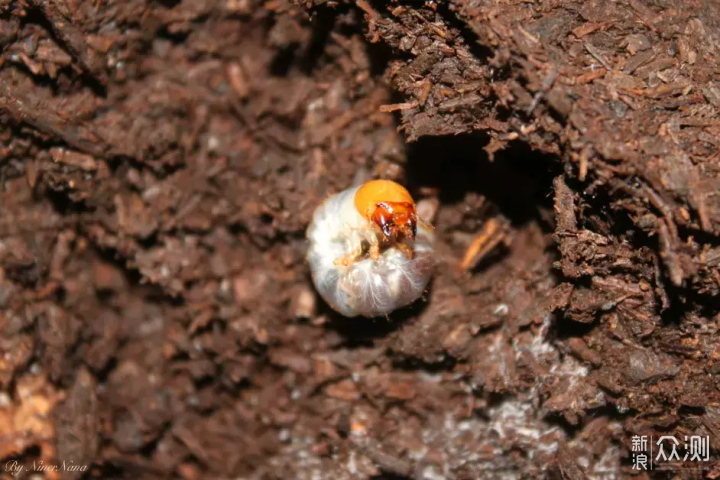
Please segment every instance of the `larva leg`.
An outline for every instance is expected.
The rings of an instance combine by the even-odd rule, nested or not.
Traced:
[[[417,219],[420,224],[427,230],[432,231],[434,230],[434,227],[428,223],[424,221],[421,217],[418,216]]]
[[[374,261],[378,261],[380,257],[380,241],[376,235],[371,235],[369,239],[370,246],[369,250],[369,254],[370,258]]]
[[[344,266],[346,267],[351,265],[357,261],[362,255],[362,248],[357,249],[353,249],[347,254],[334,260],[334,264],[340,266]]]
[[[344,266],[346,267],[351,265],[357,261],[361,257],[363,253],[363,248],[362,241],[359,235],[355,232],[350,234],[350,238],[348,241],[348,253],[345,255],[334,260],[334,265]]]

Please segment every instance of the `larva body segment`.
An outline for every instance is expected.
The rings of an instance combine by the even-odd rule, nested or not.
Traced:
[[[307,256],[314,282],[319,293],[332,308],[347,317],[361,316],[370,317],[385,315],[412,302],[422,295],[430,279],[434,264],[434,235],[430,226],[421,220],[413,224],[413,237],[401,235],[388,240],[372,219],[372,212],[360,213],[356,205],[356,194],[361,187],[351,187],[329,198],[315,211],[312,222],[308,229],[309,248]],[[370,247],[374,244],[380,244],[379,256],[373,260]],[[413,223],[415,218],[413,202],[412,207]]]

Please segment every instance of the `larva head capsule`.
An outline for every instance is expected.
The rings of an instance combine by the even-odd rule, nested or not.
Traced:
[[[417,232],[417,215],[414,201],[408,191],[400,185],[392,181],[386,180],[374,180],[366,183],[356,191],[354,200],[357,211],[367,219],[371,221],[387,242],[399,241],[405,238],[414,240]]]

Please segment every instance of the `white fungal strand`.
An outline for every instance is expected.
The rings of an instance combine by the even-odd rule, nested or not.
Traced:
[[[383,234],[372,221],[357,210],[355,196],[360,187],[352,187],[329,198],[315,211],[312,222],[308,228],[309,250],[307,256],[315,286],[322,297],[333,309],[347,317],[361,316],[370,317],[385,315],[414,301],[421,296],[429,281],[434,265],[434,235],[430,226],[418,218],[415,239],[402,237],[395,242],[383,242]],[[379,256],[375,260],[370,253],[371,245],[381,244]],[[352,255],[359,252],[357,259]]]

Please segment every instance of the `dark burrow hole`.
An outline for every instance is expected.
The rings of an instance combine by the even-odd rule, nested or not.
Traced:
[[[430,187],[438,189],[440,204],[455,204],[463,201],[468,193],[476,193],[485,197],[506,217],[517,227],[535,219],[548,230],[552,228],[542,214],[541,209],[551,211],[553,207],[552,180],[563,172],[561,166],[555,157],[533,150],[524,142],[512,142],[506,148],[495,153],[493,162],[483,149],[489,141],[489,136],[481,131],[457,136],[425,137],[407,146],[407,162],[406,175],[408,187],[414,192],[421,187]]]

